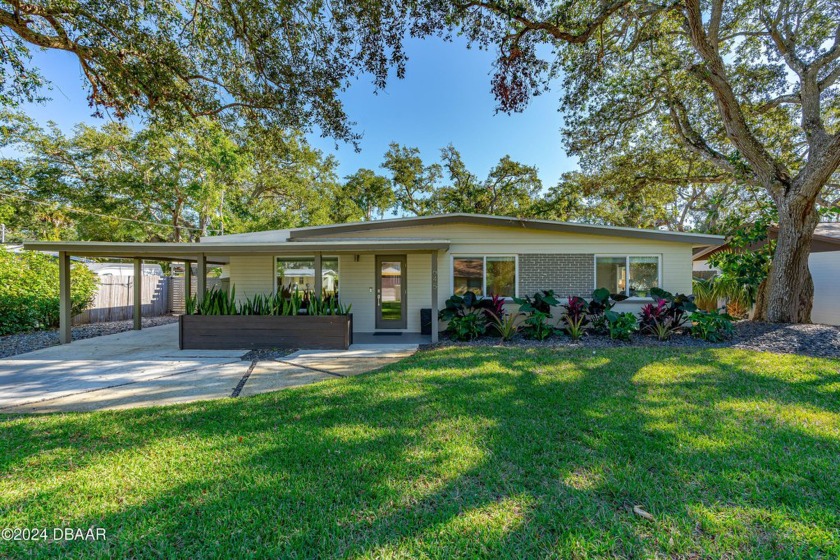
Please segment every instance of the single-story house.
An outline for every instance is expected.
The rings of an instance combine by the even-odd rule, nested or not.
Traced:
[[[138,268],[144,259],[198,262],[196,280],[199,293],[203,293],[207,263],[222,264],[238,299],[275,292],[286,278],[298,278],[303,271],[313,269],[313,291],[321,294],[328,285],[336,286],[342,304],[352,304],[354,333],[390,332],[420,333],[422,309],[429,309],[433,318],[451,294],[471,291],[480,295],[495,295],[507,298],[532,294],[540,290],[552,290],[559,296],[590,296],[595,288],[603,287],[630,297],[620,305],[622,310],[637,310],[648,298],[650,289],[657,286],[673,292],[691,293],[693,250],[723,244],[722,236],[468,214],[447,214],[207,237],[193,243],[27,242],[26,249],[58,251],[62,256],[62,294],[69,294],[69,256],[134,258]],[[61,337],[69,343],[69,317]],[[438,328],[432,328],[430,338],[436,341]]]
[[[817,323],[835,325],[840,325],[840,298],[837,294],[838,278],[840,278],[840,223],[820,223],[816,228],[812,240],[809,259],[809,267],[814,284],[814,305],[812,311],[812,322]],[[697,250],[693,258],[693,269],[697,275],[706,276],[717,272],[708,262],[709,258],[717,252],[730,250],[726,243]],[[777,233],[777,229],[770,227],[769,238],[774,239]]]

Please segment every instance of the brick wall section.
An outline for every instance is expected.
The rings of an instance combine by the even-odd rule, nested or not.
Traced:
[[[519,267],[518,274],[519,292],[520,296],[531,295],[540,290],[553,290],[557,296],[562,297],[574,296],[589,297],[593,291],[594,281],[594,254],[520,254],[518,258]]]

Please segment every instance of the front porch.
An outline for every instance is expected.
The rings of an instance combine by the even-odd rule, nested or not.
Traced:
[[[142,266],[145,261],[185,262],[185,293],[189,293],[194,282],[197,302],[201,303],[206,293],[208,264],[223,265],[229,275],[229,290],[235,290],[236,302],[241,303],[256,295],[270,295],[284,288],[283,275],[278,272],[280,259],[301,258],[311,259],[312,285],[307,288],[314,294],[324,294],[324,261],[328,258],[338,263],[337,277],[329,280],[335,283],[337,296],[343,306],[352,305],[354,344],[422,344],[438,342],[437,316],[440,303],[438,272],[442,258],[449,246],[449,241],[436,239],[404,239],[291,241],[285,242],[212,241],[207,239],[200,243],[33,242],[24,244],[26,249],[58,253],[60,293],[60,343],[71,343],[71,256],[128,259],[134,263],[133,311],[134,330],[142,329]],[[422,335],[422,317],[426,317],[429,335]],[[192,264],[197,271],[193,277]]]

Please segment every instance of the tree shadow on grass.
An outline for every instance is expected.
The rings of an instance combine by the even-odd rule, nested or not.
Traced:
[[[55,465],[31,475],[40,491],[2,500],[2,516],[28,525],[53,523],[59,514],[70,526],[98,525],[109,530],[109,542],[30,545],[35,556],[99,555],[219,557],[474,556],[720,556],[725,554],[765,557],[831,556],[838,551],[840,445],[837,395],[819,391],[836,376],[836,363],[813,361],[803,374],[801,362],[783,363],[790,376],[762,374],[755,354],[744,352],[732,361],[716,351],[556,350],[458,349],[426,352],[374,374],[246,399],[117,414],[70,416],[68,429],[44,444],[41,453],[60,448],[63,436],[91,429],[98,434],[127,434],[126,440],[110,449],[78,449],[72,469]],[[637,503],[656,516],[650,523],[631,512]],[[67,475],[51,485],[43,482],[51,468]],[[3,440],[6,445],[28,435],[25,430]]]

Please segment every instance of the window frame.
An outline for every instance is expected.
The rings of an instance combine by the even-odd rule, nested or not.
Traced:
[[[454,294],[454,259],[459,258],[482,259],[482,298],[488,297],[486,288],[487,286],[487,258],[502,257],[513,258],[515,267],[514,288],[514,295],[502,297],[507,302],[512,302],[514,298],[519,297],[519,271],[518,254],[504,253],[454,253],[450,255],[449,272],[449,290],[450,294]]]
[[[310,255],[306,254],[302,255],[288,255],[282,254],[280,255],[274,255],[273,264],[273,295],[277,295],[278,285],[277,261],[281,259],[288,260],[299,260],[312,258],[313,262],[313,269],[314,265],[315,254]],[[322,263],[324,259],[335,259],[337,263],[336,272],[340,282],[341,274],[340,270],[341,264],[341,260],[340,256],[336,254],[337,255],[321,255]],[[323,266],[322,268],[322,277],[323,275]]]
[[[642,257],[647,258],[657,258],[657,286],[662,289],[662,264],[663,260],[661,254],[637,253],[622,253],[620,254],[610,253],[608,254],[595,254],[593,260],[593,290],[598,289],[598,281],[597,277],[598,267],[598,258],[624,258],[627,272],[627,280],[624,293],[627,297],[626,301],[651,301],[654,299],[649,296],[642,297],[629,295],[631,282],[630,271],[630,258]]]

